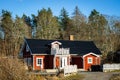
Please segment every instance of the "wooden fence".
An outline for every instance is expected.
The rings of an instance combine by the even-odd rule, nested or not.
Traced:
[[[116,70],[120,70],[120,64],[103,64],[103,72],[113,71]]]
[[[77,65],[68,65],[64,67],[64,76],[65,76],[69,75],[73,73],[77,73]]]

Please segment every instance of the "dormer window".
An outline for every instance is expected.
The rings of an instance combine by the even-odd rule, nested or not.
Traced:
[[[57,41],[55,41],[51,43],[51,47],[54,48],[59,48],[59,45],[61,45],[61,43]]]
[[[59,48],[59,45],[58,44],[54,44],[53,43],[52,48]]]

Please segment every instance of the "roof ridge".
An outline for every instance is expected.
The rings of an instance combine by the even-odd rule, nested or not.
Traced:
[[[83,42],[94,42],[91,40],[68,40],[56,39],[34,39],[30,38],[32,39],[24,38],[27,40],[40,40],[53,41],[65,41],[76,42],[80,42],[78,41]]]

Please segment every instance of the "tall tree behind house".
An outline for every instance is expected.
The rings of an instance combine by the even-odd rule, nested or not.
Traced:
[[[60,11],[59,21],[58,19],[60,26],[60,38],[64,39],[68,39],[69,35],[69,31],[71,31],[68,29],[71,29],[71,19],[69,17],[68,13],[65,8],[62,8],[61,13]]]
[[[83,40],[89,39],[86,37],[89,37],[85,34],[87,33],[86,29],[87,31],[87,19],[85,15],[83,14],[82,13],[79,9],[78,6],[76,6],[74,11],[73,14],[72,19],[71,17],[72,21],[72,23],[74,30],[73,28],[74,32],[74,33],[77,37],[75,38],[78,40],[80,40],[85,39]]]
[[[49,7],[47,10],[43,8],[41,11],[38,11],[37,22],[37,37],[36,35],[37,38],[46,39],[55,39],[59,37],[59,30],[57,18],[54,16],[53,15],[51,10]]]
[[[95,10],[91,11],[91,14],[90,14],[88,22],[90,31],[92,31],[90,34],[91,38],[95,38],[95,36],[98,37],[102,36],[104,33],[105,26],[107,25],[107,21],[103,15],[98,12],[94,9]],[[95,34],[95,32],[96,32],[96,33]]]

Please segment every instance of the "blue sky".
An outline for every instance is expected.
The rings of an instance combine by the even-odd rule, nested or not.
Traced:
[[[37,11],[43,9],[41,8],[46,8],[46,10],[49,6],[51,8],[54,15],[59,16],[60,14],[61,9],[64,7],[67,11],[70,14],[68,15],[72,15],[73,12],[75,8],[75,6],[78,6],[80,10],[84,15],[89,16],[90,12],[94,9],[95,9],[99,12],[103,14],[106,14],[111,16],[113,15],[120,16],[120,0],[0,0],[0,14],[1,16],[1,11],[2,9],[7,10],[11,12],[13,17],[15,17],[15,15],[22,16],[23,14],[24,13],[29,16],[32,14],[33,14],[37,15]]]

